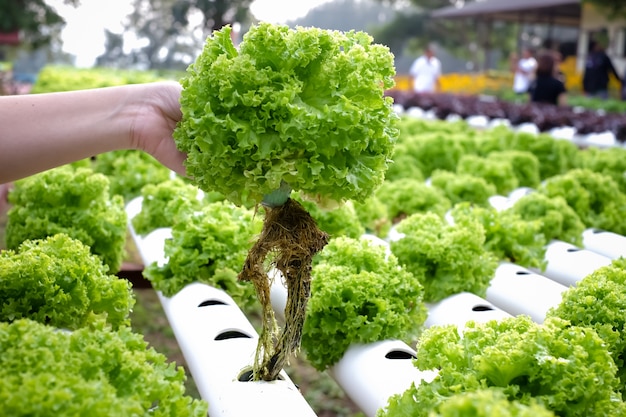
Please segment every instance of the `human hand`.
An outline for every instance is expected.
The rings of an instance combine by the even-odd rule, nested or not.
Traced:
[[[181,175],[187,175],[183,163],[187,156],[177,149],[172,135],[175,128],[182,115],[179,102],[182,87],[176,82],[157,82],[145,84],[139,95],[134,119],[131,125],[131,139],[133,147],[149,153],[164,165]]]

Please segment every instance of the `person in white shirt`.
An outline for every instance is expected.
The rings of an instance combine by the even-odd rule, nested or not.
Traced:
[[[530,86],[535,76],[535,72],[537,68],[537,62],[533,55],[531,50],[525,47],[522,52],[522,56],[515,69],[513,87],[513,89],[516,94],[527,94]]]
[[[414,91],[420,93],[431,93],[436,91],[439,87],[439,79],[441,75],[441,64],[438,58],[435,57],[432,49],[430,46],[425,49],[424,54],[414,61],[409,71],[410,74],[413,78],[413,83]]]

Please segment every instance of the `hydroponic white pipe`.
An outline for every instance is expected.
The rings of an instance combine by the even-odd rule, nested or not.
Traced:
[[[350,347],[339,361],[331,368],[329,373],[342,389],[359,407],[364,414],[369,417],[375,417],[378,411],[385,408],[390,397],[397,394],[402,394],[414,384],[418,385],[423,381],[431,381],[436,375],[437,371],[421,371],[416,368],[413,363],[416,353],[404,342],[397,340],[387,340],[368,344],[355,344]]]
[[[491,303],[514,316],[524,314],[530,316],[535,322],[543,323],[547,312],[551,307],[558,305],[561,301],[563,292],[567,287],[544,276],[534,273],[527,269],[515,264],[503,262],[499,265],[487,291],[486,298]]]
[[[252,415],[285,416],[315,416],[314,412],[284,371],[280,373],[278,380],[267,382],[263,381],[257,382],[250,381],[250,367],[253,362],[258,342],[258,335],[245,316],[230,297],[222,291],[203,284],[195,283],[187,286],[171,298],[160,296],[164,309],[200,394],[209,404],[209,416],[235,417]]]
[[[462,292],[448,297],[436,303],[427,303],[428,313],[428,317],[424,324],[427,327],[452,324],[457,326],[461,332],[468,321],[473,321],[483,323],[492,320],[497,320],[508,317],[513,317],[509,313],[497,307],[488,301],[474,294],[466,292]]]
[[[611,259],[617,259],[621,257],[626,258],[626,237],[615,233],[592,228],[584,230],[583,235],[583,244],[584,248],[605,256]]]
[[[250,370],[258,344],[258,333],[230,296],[223,291],[204,284],[194,283],[185,287],[172,297],[166,297],[157,291],[165,312],[201,397],[208,402],[210,417],[238,417],[247,415],[276,416],[290,417],[295,416],[314,417],[315,413],[285,372],[281,372],[278,380],[269,382],[263,381],[250,381]],[[137,202],[133,201],[127,207],[130,229],[145,266],[154,262],[165,264],[164,243],[172,234],[169,228],[158,229],[143,238],[136,235],[129,221],[138,213]]]
[[[547,245],[545,256],[547,265],[544,271],[537,272],[566,286],[574,286],[579,281],[600,267],[608,265],[613,261],[610,258],[587,249],[580,248],[572,244],[561,241],[553,241]]]

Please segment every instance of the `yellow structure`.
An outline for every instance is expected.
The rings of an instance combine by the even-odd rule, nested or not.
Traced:
[[[486,72],[464,73],[444,73],[440,79],[441,92],[455,94],[485,94],[498,92],[512,89],[513,81],[513,74],[505,71],[484,71]],[[578,58],[573,56],[568,58],[559,66],[565,77],[566,90],[571,93],[582,93],[582,73],[578,68]],[[396,83],[395,89],[405,91],[412,91],[412,81],[410,76],[406,74],[400,74],[395,77]],[[620,86],[619,82],[611,76],[609,88],[614,91],[619,90]]]
[[[582,93],[582,79],[589,41],[595,32],[605,30],[609,39],[607,53],[611,58],[619,74],[626,78],[626,19],[610,19],[592,6],[586,3],[582,5],[578,23],[579,33],[577,56],[568,57],[560,66],[561,70],[564,74],[567,91],[573,94]],[[513,83],[513,74],[505,71],[488,71],[473,73],[446,73],[441,78],[441,92],[459,94],[486,94],[511,90]],[[399,74],[396,78],[396,90],[411,91],[412,83],[409,74]],[[614,77],[610,77],[609,88],[613,96],[619,96],[620,83]],[[488,0],[479,6],[487,6]]]

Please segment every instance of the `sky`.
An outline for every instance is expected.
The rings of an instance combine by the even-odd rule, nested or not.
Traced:
[[[329,2],[331,0],[255,0],[250,7],[251,12],[257,19],[274,23],[285,23],[290,20],[294,20],[306,15],[308,11],[322,4]]]
[[[49,3],[53,5],[65,19],[67,23],[62,34],[64,42],[63,51],[76,56],[76,67],[90,67],[95,62],[95,58],[104,52],[104,32],[105,28],[117,33],[122,31],[121,20],[132,11],[131,0],[109,0],[105,2],[101,0],[82,0],[81,5],[77,8],[64,5],[62,0],[50,0]],[[250,8],[251,13],[259,20],[274,23],[284,23],[305,16],[309,10],[332,0],[254,0]]]

